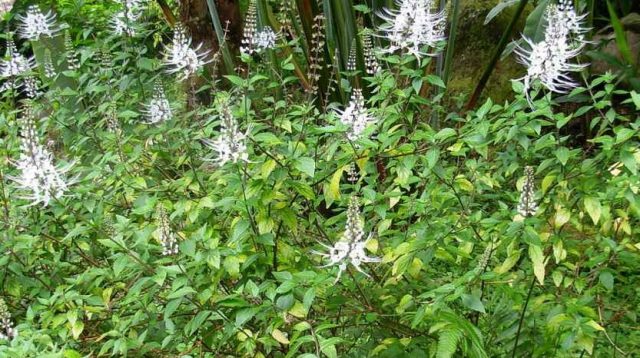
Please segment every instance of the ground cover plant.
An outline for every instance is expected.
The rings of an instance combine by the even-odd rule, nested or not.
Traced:
[[[367,357],[635,357],[640,350],[640,175],[640,102],[637,49],[631,40],[632,2],[612,1],[601,7],[593,1],[499,1],[486,20],[510,10],[513,17],[493,57],[477,87],[460,94],[449,91],[460,2],[424,0],[374,1],[266,1],[61,0],[2,2],[5,47],[0,66],[0,219],[0,357]],[[510,80],[511,98],[502,104],[481,91],[501,56],[513,56],[522,64],[520,77]],[[590,61],[609,62],[608,70],[596,74]],[[596,26],[613,31],[610,37],[595,39]],[[514,27],[526,10],[525,29]]]

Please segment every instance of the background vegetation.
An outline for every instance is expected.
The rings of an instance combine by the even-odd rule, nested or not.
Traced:
[[[637,4],[633,1],[574,1],[586,13],[592,44],[580,60],[594,64],[575,77],[582,85],[564,96],[540,92],[531,108],[517,79],[527,72],[507,57],[522,33],[533,37],[544,25],[542,13],[549,1],[526,1],[521,14],[515,1],[497,12],[496,1],[442,1],[448,12],[448,42],[439,56],[422,58],[382,53],[385,40],[373,37],[381,72],[367,75],[362,32],[381,24],[375,14],[392,1],[257,1],[257,26],[272,26],[280,35],[277,47],[253,56],[239,56],[247,4],[228,1],[148,1],[136,36],[114,35],[109,22],[120,3],[87,0],[18,1],[1,24],[14,32],[17,18],[33,2],[58,14],[58,23],[67,23],[72,47],[65,46],[64,35],[33,41],[17,41],[20,52],[35,55],[43,95],[31,102],[15,91],[3,92],[0,104],[0,192],[1,224],[0,291],[19,335],[0,343],[1,357],[131,356],[136,357],[357,357],[368,356],[395,357],[634,357],[640,349],[640,175],[640,93],[638,74]],[[36,116],[38,135],[59,162],[75,162],[67,177],[74,180],[65,196],[46,205],[29,206],[12,179],[21,150],[19,121],[28,101]],[[312,253],[338,241],[345,227],[349,198],[359,197],[365,232],[373,234],[366,250],[383,261],[361,266],[370,278],[350,267],[336,284],[336,267],[322,268],[321,256]],[[184,22],[196,43],[212,50],[212,62],[195,78],[179,83],[162,67],[162,47],[169,42],[176,21]],[[247,136],[248,160],[216,167],[204,140],[218,137],[224,110],[229,110]],[[361,88],[375,122],[358,142],[349,141],[335,111],[345,107],[354,88]],[[157,124],[144,123],[144,110],[159,80],[173,108],[173,119]],[[526,166],[533,166],[537,215],[525,218],[516,213]],[[165,210],[179,247],[178,255],[164,256],[158,210]],[[45,55],[50,52],[57,75],[51,79],[44,74]],[[69,68],[68,57],[77,50],[79,69]],[[507,30],[503,50],[497,45],[501,37],[484,38]],[[356,70],[348,70],[349,57],[355,58]]]

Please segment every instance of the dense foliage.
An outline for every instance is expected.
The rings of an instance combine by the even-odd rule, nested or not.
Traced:
[[[330,42],[325,48],[322,31],[310,38],[281,36],[273,47],[269,32],[244,43],[236,71],[217,78],[224,65],[224,50],[197,49],[193,60],[206,67],[184,77],[166,72],[166,58],[180,52],[170,66],[174,66],[199,44],[176,49],[175,32],[162,20],[163,12],[150,1],[132,31],[127,22],[117,24],[119,4],[57,2],[57,22],[72,25],[48,37],[19,42],[16,51],[35,54],[36,65],[30,72],[41,84],[33,100],[18,88],[5,88],[0,105],[0,205],[2,222],[0,270],[0,319],[9,319],[17,329],[1,335],[0,353],[3,357],[164,356],[383,357],[523,357],[634,356],[640,349],[640,148],[640,94],[622,86],[618,76],[610,73],[590,78],[572,72],[576,87],[562,96],[521,81],[513,81],[513,100],[502,104],[488,100],[470,112],[444,102],[445,83],[436,73],[434,56],[362,49],[365,42],[385,44],[378,38],[358,42],[358,54],[329,66],[332,56],[306,58],[304,53],[336,53]],[[37,200],[21,184],[21,156],[29,145],[50,155],[66,185],[63,195]],[[345,237],[356,237],[364,257],[346,262],[322,256]],[[444,40],[436,34],[429,46],[444,47]],[[10,13],[4,17],[14,29],[18,19]],[[249,8],[254,24],[264,22]]]

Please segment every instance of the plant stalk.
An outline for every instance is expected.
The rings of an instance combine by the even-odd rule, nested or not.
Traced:
[[[519,339],[524,319],[525,315],[532,293],[533,289],[535,285],[536,279],[535,274],[534,276],[529,287],[526,300],[522,310],[519,322],[515,340],[513,348],[511,357],[514,358],[516,357],[516,353],[519,341]]]

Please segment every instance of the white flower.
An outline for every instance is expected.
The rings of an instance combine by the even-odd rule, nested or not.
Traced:
[[[23,81],[22,85],[25,95],[28,97],[33,99],[41,94],[39,90],[39,80],[34,76],[28,76],[23,79]]]
[[[347,132],[347,136],[350,140],[354,141],[360,138],[367,126],[373,122],[374,122],[374,118],[370,115],[368,110],[365,106],[364,98],[360,89],[354,89],[351,95],[350,101],[345,110],[341,111],[337,110],[336,112],[340,117],[340,121],[349,127]]]
[[[328,253],[312,252],[328,259],[327,264],[322,267],[338,266],[339,270],[335,282],[339,281],[343,271],[345,271],[349,263],[355,267],[355,269],[369,277],[369,275],[360,268],[362,263],[368,263],[381,262],[380,258],[367,256],[365,250],[367,242],[370,240],[371,234],[365,241],[364,236],[364,224],[360,216],[360,211],[358,201],[356,197],[351,197],[347,213],[347,221],[344,232],[340,240],[331,246],[320,244],[328,250]]]
[[[168,216],[164,208],[160,204],[157,209],[157,231],[159,239],[163,248],[163,256],[168,256],[178,254],[179,248],[175,233],[171,230],[170,223]]]
[[[135,25],[142,15],[143,10],[142,5],[140,0],[120,0],[123,9],[117,12],[110,22],[115,34],[120,36],[123,35],[134,36],[136,33]]]
[[[5,78],[9,78],[18,76],[27,72],[34,68],[36,66],[34,57],[28,58],[19,53],[13,40],[10,36],[7,41],[5,59],[0,62],[0,77]]]
[[[255,42],[256,50],[259,52],[267,49],[271,49],[275,47],[277,39],[277,35],[270,27],[266,27],[261,30],[257,35],[256,44]]]
[[[248,161],[248,154],[246,144],[246,139],[248,131],[244,133],[240,132],[237,122],[226,104],[222,106],[221,115],[221,127],[219,136],[214,140],[203,140],[204,144],[213,149],[216,153],[214,161],[221,166],[229,162],[237,163],[239,161]]]
[[[153,97],[148,104],[145,105],[146,109],[144,111],[146,118],[147,122],[153,124],[163,122],[169,120],[172,116],[172,112],[170,104],[165,94],[161,84],[159,83],[155,85]]]
[[[433,53],[425,52],[424,47],[427,46],[433,48],[440,42],[445,40],[446,12],[434,10],[434,4],[433,0],[397,0],[398,10],[385,9],[378,15],[387,23],[381,27],[382,34],[390,41],[391,45],[387,52],[393,52],[397,50],[405,50],[418,58],[424,55],[433,55]]]
[[[176,24],[172,43],[166,46],[165,51],[165,66],[169,67],[168,72],[172,74],[177,72],[180,80],[185,80],[197,72],[199,68],[211,61],[206,59],[210,51],[201,51],[202,43],[194,48],[191,47],[192,39],[187,35],[186,30],[181,24]]]
[[[527,74],[521,78],[524,83],[524,90],[527,98],[531,104],[529,91],[536,80],[549,90],[556,93],[566,93],[578,85],[568,74],[581,71],[586,65],[572,63],[571,60],[578,56],[585,46],[584,34],[588,30],[582,27],[582,21],[586,15],[577,15],[570,0],[559,0],[558,4],[549,4],[544,15],[547,23],[544,35],[544,40],[536,43],[531,39],[524,37],[525,46],[518,46],[515,51],[518,56],[519,61],[527,67]]]
[[[31,40],[39,40],[40,36],[53,37],[56,33],[60,31],[60,27],[56,23],[56,16],[51,10],[44,14],[37,5],[30,5],[25,15],[18,15],[17,18],[19,22],[18,30],[21,37]]]
[[[277,39],[277,35],[271,27],[265,27],[259,31],[257,25],[257,12],[255,0],[251,0],[249,4],[245,21],[243,32],[243,36],[240,49],[241,53],[247,55],[252,55],[267,49],[270,49],[275,47]]]
[[[40,144],[37,135],[33,115],[28,107],[25,114],[21,120],[21,130],[22,140],[20,157],[15,164],[17,168],[20,172],[20,176],[12,178],[17,184],[30,193],[24,198],[31,201],[33,206],[41,202],[45,206],[49,204],[52,199],[57,199],[62,197],[68,186],[63,176],[70,168],[70,165],[63,167],[56,167],[53,162],[53,156],[46,147]]]
[[[4,299],[0,298],[0,339],[8,340],[12,339],[18,335],[18,333],[13,324],[11,320],[11,315],[7,306]]]
[[[517,208],[518,213],[524,217],[532,216],[535,215],[538,209],[538,206],[535,200],[535,195],[534,180],[535,182],[534,171],[530,165],[525,168],[525,180]]]

